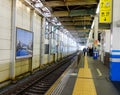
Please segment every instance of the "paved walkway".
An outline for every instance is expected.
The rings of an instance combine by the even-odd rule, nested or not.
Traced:
[[[92,75],[91,70],[88,65],[87,56],[85,56],[84,59],[84,68],[80,68],[78,74],[76,82],[74,87],[73,94],[71,95],[97,95],[94,83]]]
[[[57,84],[56,89],[53,89],[52,94],[48,94],[51,95],[120,95],[120,82],[111,82],[109,79],[109,69],[98,60],[94,60],[92,59],[94,58],[85,56],[87,57],[82,56],[80,62],[79,66],[75,63],[69,67],[69,69],[63,75],[65,76],[61,76],[64,78],[61,78]]]

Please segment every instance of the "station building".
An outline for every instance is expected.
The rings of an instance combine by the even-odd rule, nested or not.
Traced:
[[[2,1],[0,1],[0,48],[0,92],[4,92],[8,86],[17,85],[18,82],[30,76],[35,76],[36,72],[43,71],[52,66],[60,62],[65,59],[70,61],[70,57],[72,64],[68,68],[63,74],[64,77],[59,78],[53,85],[47,90],[45,95],[120,95],[120,44],[119,39],[120,23],[120,18],[119,14],[120,5],[119,7],[120,1],[118,0],[6,0]],[[86,55],[83,54],[83,49],[86,49]],[[39,94],[22,94],[25,95],[41,95]],[[89,53],[92,48],[92,55]],[[60,83],[60,78],[62,82]],[[10,95],[9,93],[5,95]]]

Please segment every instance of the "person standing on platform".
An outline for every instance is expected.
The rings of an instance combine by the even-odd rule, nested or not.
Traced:
[[[93,51],[93,59],[97,59],[99,54],[98,55],[98,51],[96,47],[95,47]]]
[[[79,65],[81,56],[80,51],[77,53],[77,67]]]
[[[83,49],[84,57],[86,55],[87,49],[85,48]]]
[[[89,56],[93,56],[93,47],[90,47],[89,50]]]

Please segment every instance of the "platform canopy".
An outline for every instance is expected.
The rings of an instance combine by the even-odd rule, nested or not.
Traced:
[[[82,38],[82,42],[84,37],[86,42],[86,37],[88,37],[89,33],[88,33],[91,29],[91,27],[94,17],[96,13],[97,5],[98,7],[99,0],[40,0],[43,4],[45,6],[50,10],[52,14],[52,15],[51,19],[52,18],[56,17],[67,30],[71,32],[71,33],[74,37],[78,37],[75,39]],[[80,32],[85,32],[84,34],[78,33]],[[80,41],[79,39],[78,41]]]

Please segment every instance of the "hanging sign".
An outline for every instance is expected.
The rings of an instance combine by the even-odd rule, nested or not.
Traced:
[[[99,14],[100,19],[100,23],[111,23],[111,17],[112,11],[111,13],[112,7],[112,0],[100,0],[100,16]]]

